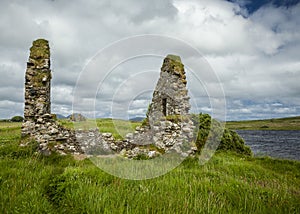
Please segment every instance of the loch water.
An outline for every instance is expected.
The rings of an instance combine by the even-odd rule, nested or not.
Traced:
[[[269,156],[277,158],[285,159],[300,160],[300,130],[295,131],[291,130],[285,131],[263,130],[236,130],[239,135],[245,140],[245,144],[248,145],[256,156]]]

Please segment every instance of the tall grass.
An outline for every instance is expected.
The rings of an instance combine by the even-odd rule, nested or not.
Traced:
[[[88,160],[76,161],[70,156],[59,156],[54,154],[47,157],[42,156],[35,152],[35,146],[33,141],[28,147],[18,147],[19,141],[20,129],[8,128],[0,126],[0,213],[300,213],[300,162],[293,161],[272,159],[267,157],[263,158],[246,157],[232,153],[218,152],[206,165],[199,165],[197,158],[187,158],[179,167],[164,175],[153,179],[137,181],[122,179],[108,174],[99,169]],[[1,141],[10,137],[10,141]]]

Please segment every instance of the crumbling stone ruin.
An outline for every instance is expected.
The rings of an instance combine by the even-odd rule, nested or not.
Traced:
[[[51,112],[50,89],[51,74],[50,65],[50,52],[48,42],[44,40],[35,40],[30,50],[30,55],[29,59],[27,63],[27,68],[25,76],[25,100],[24,117],[25,123],[22,130],[22,134],[25,135],[30,133],[34,130],[37,120],[43,118],[47,117],[51,119],[50,110]]]
[[[30,136],[39,143],[39,150],[45,154],[49,154],[53,151],[62,151],[67,150],[71,152],[81,152],[80,145],[76,142],[75,133],[57,124],[53,117],[51,114],[51,102],[50,98],[51,88],[51,76],[52,78],[50,67],[50,50],[48,42],[43,39],[39,39],[34,41],[30,50],[30,54],[25,75],[25,96],[24,117],[24,121],[22,125],[22,137]]]
[[[51,103],[50,99],[51,85],[50,52],[48,41],[41,39],[34,41],[30,51],[30,55],[25,76],[25,97],[24,120],[22,127],[22,137],[28,136],[39,142],[39,151],[45,154],[49,154],[53,152],[78,154],[95,155],[119,154],[128,158],[135,158],[141,156],[152,158],[167,153],[175,152],[183,156],[187,156],[197,149],[190,144],[193,140],[194,127],[193,122],[189,119],[188,112],[190,108],[188,92],[186,86],[187,83],[183,65],[179,56],[169,55],[165,58],[162,66],[159,80],[153,94],[153,98],[148,110],[146,122],[141,126],[136,128],[135,133],[128,133],[124,139],[120,140],[115,140],[111,133],[100,133],[98,129],[84,130],[70,130],[60,125],[56,122],[51,114]]]
[[[188,114],[190,108],[188,92],[186,86],[187,83],[185,74],[184,67],[179,56],[172,55],[168,55],[164,60],[161,70],[160,77],[157,84],[153,94],[153,98],[147,115],[151,123],[158,120],[163,117],[167,117],[170,115],[178,115],[183,116]]]
[[[164,60],[161,70],[160,77],[153,93],[153,98],[148,110],[147,117],[142,126],[136,127],[135,133],[128,133],[124,140],[115,140],[111,133],[101,133],[97,130],[91,130],[88,132],[81,130],[77,131],[76,136],[78,140],[84,149],[86,154],[91,155],[95,155],[112,154],[116,153],[129,158],[144,157],[153,158],[161,155],[165,153],[176,153],[185,157],[195,152],[198,149],[190,143],[194,140],[194,131],[195,127],[188,113],[190,108],[188,92],[186,86],[187,83],[183,65],[179,56],[168,55]]]
[[[74,121],[72,122],[77,122],[86,121],[86,119],[82,114],[76,113],[74,113],[69,116],[69,120]]]

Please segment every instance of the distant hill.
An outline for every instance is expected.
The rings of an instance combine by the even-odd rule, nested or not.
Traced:
[[[59,119],[66,119],[67,117],[61,114],[56,114],[56,118]]]
[[[238,121],[230,121],[226,122],[226,127],[230,129],[237,130],[300,130],[300,115],[296,117],[279,118],[273,119],[258,120]]]
[[[130,121],[135,122],[140,122],[144,120],[146,118],[142,117],[136,117],[129,119]]]

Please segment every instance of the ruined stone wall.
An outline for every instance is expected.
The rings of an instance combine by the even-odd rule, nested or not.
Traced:
[[[152,158],[159,156],[165,153],[175,153],[185,157],[195,152],[198,149],[190,143],[193,138],[193,131],[194,127],[192,121],[189,120],[176,123],[167,120],[158,122],[153,127],[143,126],[138,126],[134,133],[128,133],[124,140],[116,140],[111,133],[100,133],[98,129],[86,131],[76,131],[76,137],[80,144],[86,155],[96,156],[101,155],[121,154],[123,157],[134,158],[143,155],[141,156]]]
[[[179,115],[183,116],[188,114],[190,108],[188,92],[186,85],[187,83],[185,74],[184,67],[179,56],[168,55],[164,60],[161,70],[160,77],[154,91],[152,101],[149,109],[148,116],[150,123],[153,123],[161,118],[165,116],[174,115]]]
[[[25,125],[22,129],[22,135],[24,136],[32,133],[36,122],[45,115],[51,113],[50,88],[51,75],[50,64],[50,53],[48,41],[41,39],[34,41],[32,46],[30,49],[30,54],[29,59],[27,63],[27,69],[25,75],[25,100],[24,115]]]
[[[25,75],[25,96],[24,117],[24,121],[22,125],[22,137],[28,136],[36,140],[39,144],[39,149],[42,153],[49,154],[53,151],[62,151],[74,153],[82,151],[76,140],[74,131],[69,130],[56,123],[51,114],[51,80],[50,57],[50,50],[48,41],[43,39],[39,39],[34,41],[30,50],[30,54]]]
[[[41,39],[34,41],[31,48],[25,76],[25,96],[24,119],[22,127],[22,136],[29,136],[39,143],[39,151],[44,154],[49,154],[52,152],[77,154],[84,153],[87,155],[96,155],[119,154],[129,158],[133,158],[142,155],[152,158],[172,151],[185,156],[193,152],[193,148],[188,144],[192,141],[194,126],[190,119],[187,117],[178,121],[170,121],[164,116],[176,115],[183,116],[187,116],[190,107],[188,93],[186,87],[186,79],[183,65],[179,57],[172,55],[168,55],[165,59],[161,71],[160,77],[154,92],[152,102],[148,114],[148,118],[151,123],[137,128],[134,133],[128,133],[124,140],[115,140],[111,133],[100,133],[98,129],[88,130],[70,130],[63,127],[54,120],[51,114],[51,84],[50,51],[48,41]]]
[[[95,150],[100,153],[108,150],[103,148],[108,148],[114,151],[120,151],[122,155],[131,158],[141,155],[152,157],[166,153],[175,152],[183,156],[186,156],[192,153],[196,150],[195,146],[191,143],[194,139],[194,130],[195,126],[189,117],[189,111],[190,107],[189,100],[188,91],[186,87],[187,82],[183,65],[179,56],[168,55],[164,60],[161,70],[160,76],[153,94],[153,96],[147,116],[149,121],[149,124],[139,127],[137,127],[134,133],[128,133],[122,142],[114,140],[111,134],[104,133],[104,136],[109,136],[109,140],[102,135],[98,135],[99,142],[103,144],[101,149],[98,144],[96,144],[82,143],[90,148],[85,151],[92,151],[95,155]]]

